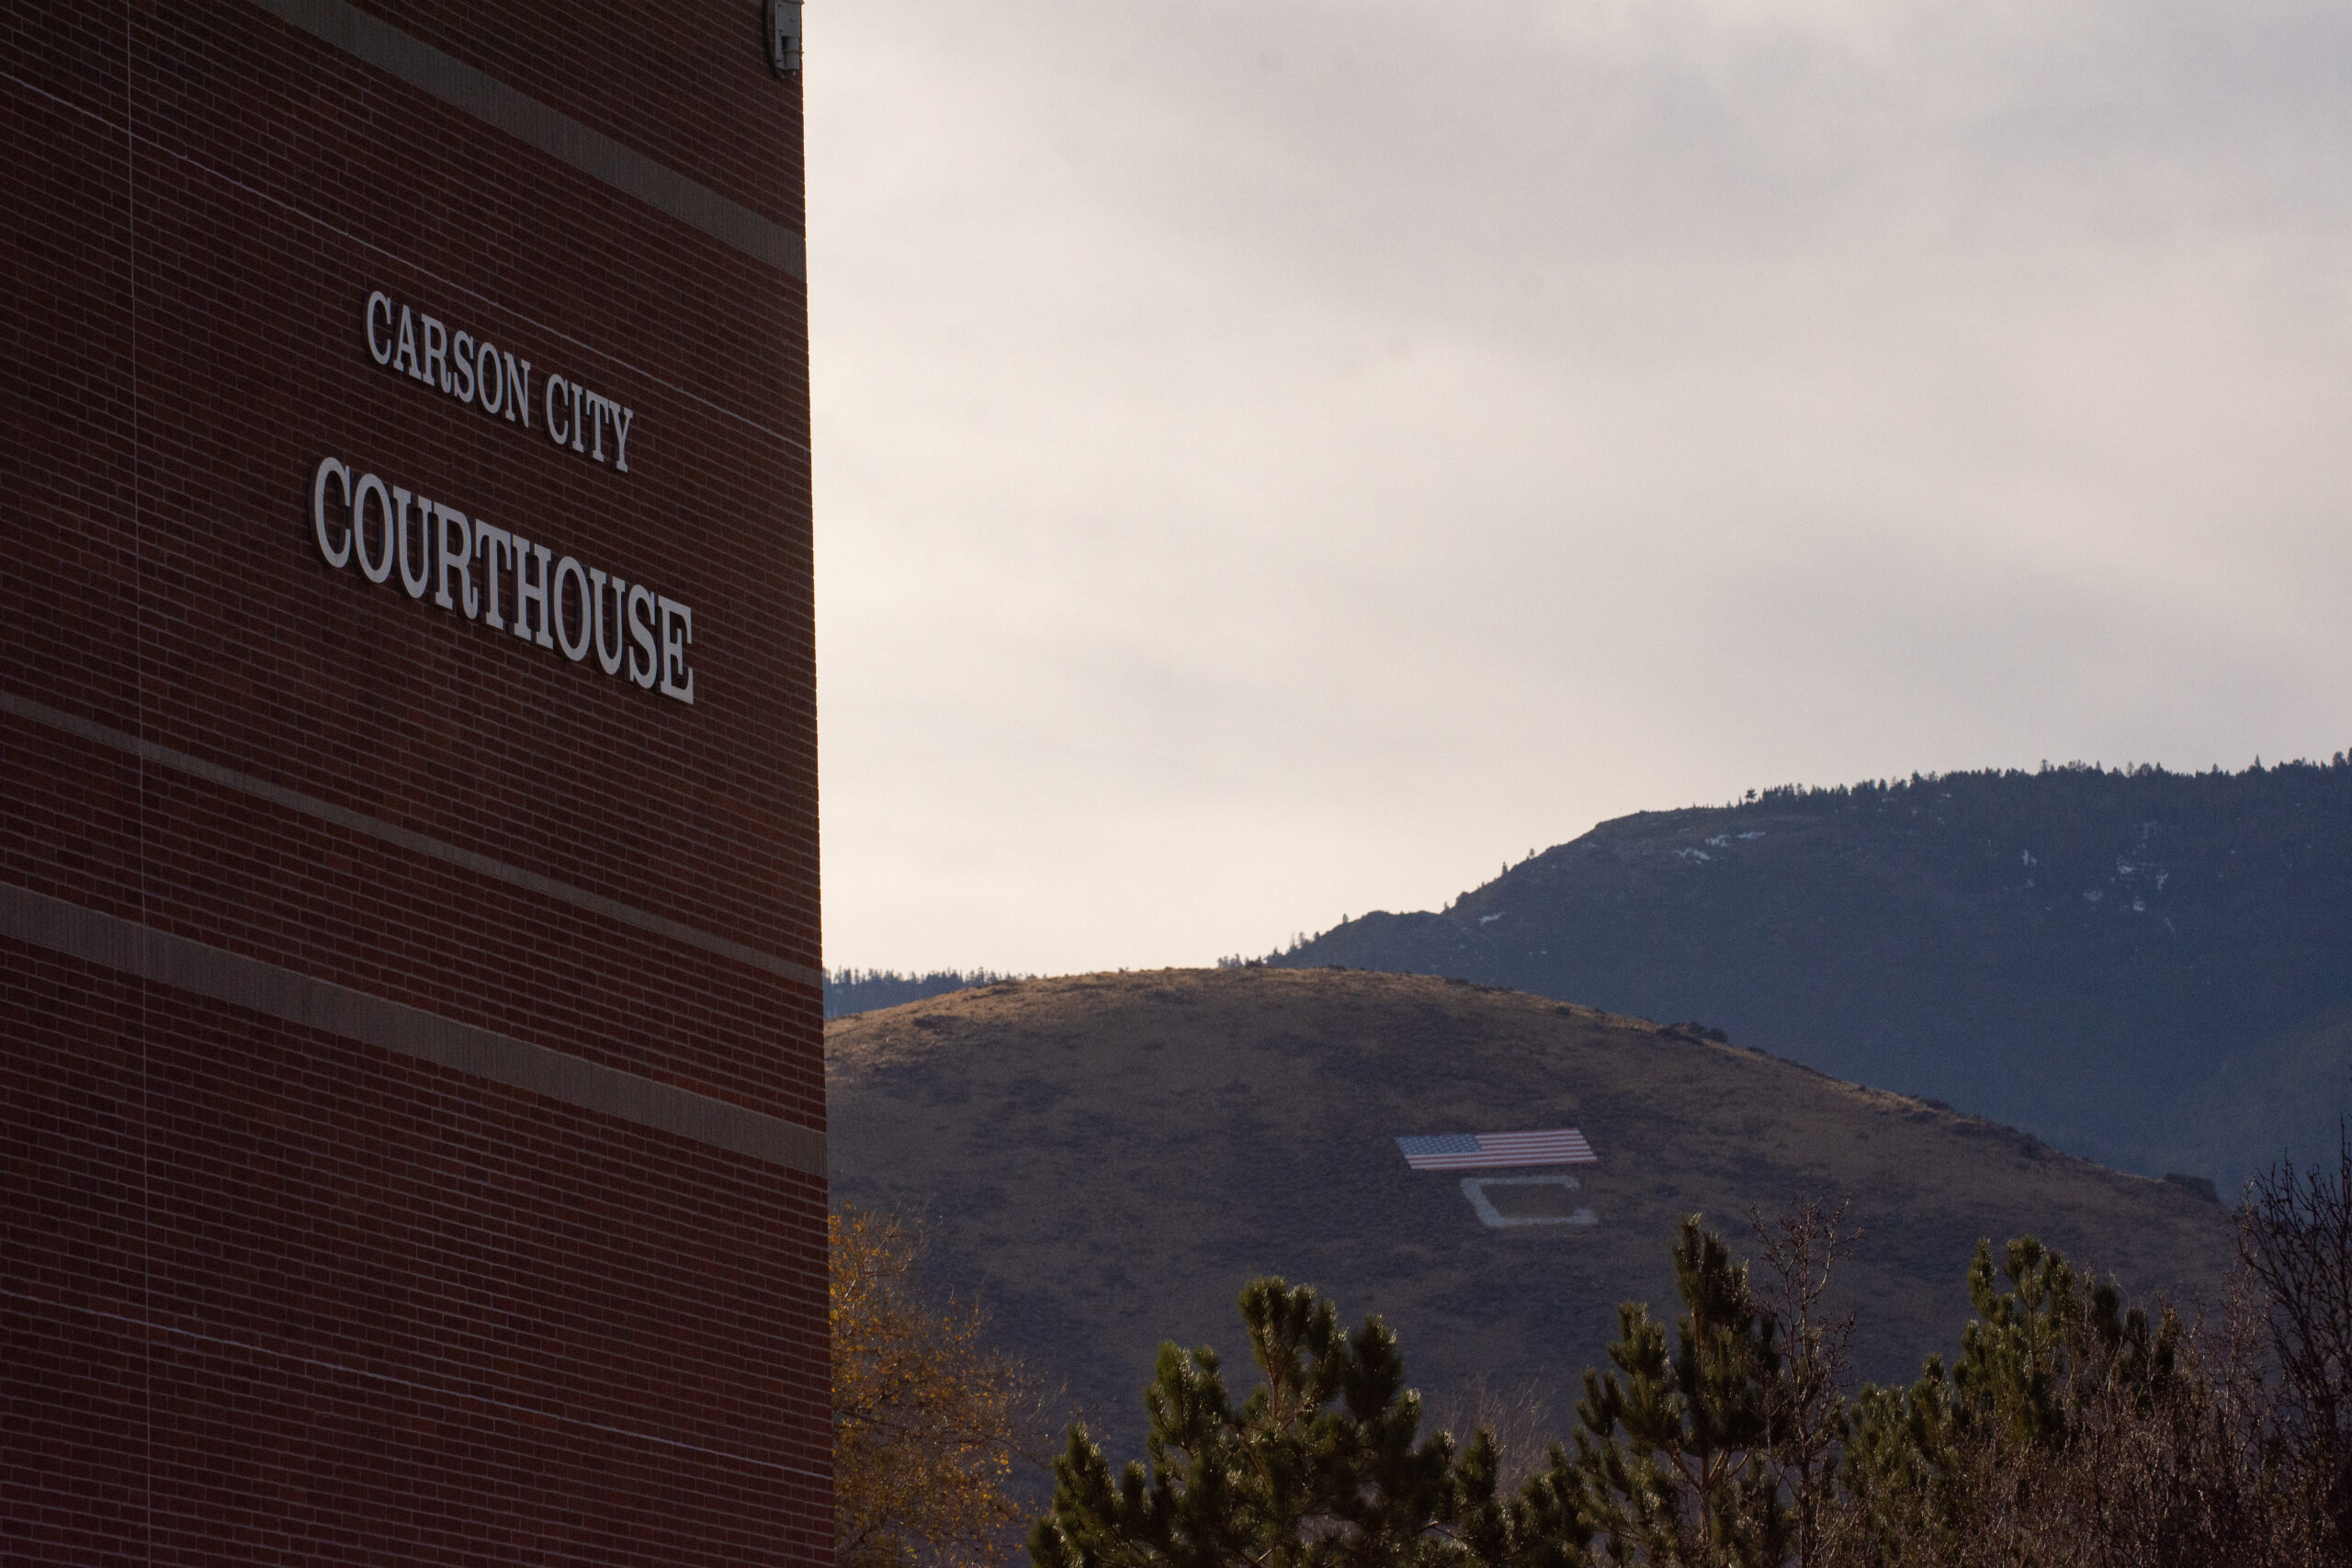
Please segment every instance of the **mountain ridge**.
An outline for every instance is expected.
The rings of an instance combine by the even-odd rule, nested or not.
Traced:
[[[2035,1132],[2063,1148],[2124,1169],[2208,1175],[2228,1192],[2284,1151],[2333,1150],[2335,1118],[2352,1103],[2352,764],[2335,760],[2193,774],[2081,767],[1931,775],[1825,789],[1775,788],[1725,807],[1631,813],[1530,858],[1437,911],[1366,913],[1262,962],[1453,976],[1643,1017],[1701,1018],[1743,1042],[1842,1077],[1946,1101]]]

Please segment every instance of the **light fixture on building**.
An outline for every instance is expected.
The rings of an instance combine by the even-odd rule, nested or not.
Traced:
[[[802,62],[801,38],[801,0],[767,0],[765,8],[771,65],[778,75],[799,73]]]

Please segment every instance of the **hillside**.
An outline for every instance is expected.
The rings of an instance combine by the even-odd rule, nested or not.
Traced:
[[[988,971],[936,971],[916,974],[852,967],[831,970],[826,975],[824,992],[824,1015],[827,1020],[891,1007],[1014,977]]]
[[[1621,1299],[1672,1300],[1666,1245],[1679,1216],[1696,1211],[1737,1235],[1747,1207],[1844,1194],[1869,1234],[1845,1283],[1863,1309],[1862,1368],[1882,1379],[1911,1376],[1923,1351],[1954,1347],[1967,1308],[1961,1277],[1976,1237],[2032,1233],[2116,1272],[2131,1289],[2212,1290],[2230,1255],[2226,1212],[2176,1185],[2106,1171],[1983,1120],[1829,1079],[1787,1062],[1585,1008],[1434,977],[1247,967],[1009,982],[836,1021],[828,1027],[831,1144],[835,1200],[930,1216],[937,1277],[986,1303],[1001,1337],[1059,1377],[1119,1452],[1140,1442],[1139,1393],[1163,1337],[1238,1354],[1232,1301],[1247,1278],[1272,1271],[1326,1289],[1351,1316],[1379,1311],[1399,1330],[1415,1380],[1441,1407],[1483,1373],[1498,1388],[1537,1382],[1565,1429],[1579,1369],[1600,1359]],[[1410,1171],[1391,1139],[1399,1134],[1532,1129],[1578,1126],[1600,1159],[1568,1171],[1582,1186],[1485,1189],[1504,1218],[1590,1211],[1592,1223],[1488,1227],[1465,1198],[1463,1175]]]
[[[1965,774],[1823,791],[1778,790],[1736,807],[1645,813],[1610,822],[1512,868],[1438,913],[1365,915],[1268,961],[1456,976],[1650,1017],[1702,1020],[1748,1043],[1843,1077],[1943,1100],[2030,1130],[2069,1151],[2151,1175],[2180,1170],[2216,1179],[2227,1194],[2281,1151],[2333,1153],[2336,1117],[2352,1100],[2352,766],[2336,761],[2194,775],[2075,768]]]

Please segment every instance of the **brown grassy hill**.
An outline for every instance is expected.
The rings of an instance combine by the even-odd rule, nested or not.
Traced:
[[[1600,1359],[1620,1300],[1673,1301],[1666,1246],[1679,1217],[1696,1211],[1740,1238],[1747,1208],[1845,1196],[1868,1234],[1848,1277],[1865,1374],[1908,1378],[1924,1351],[1953,1348],[1968,1311],[1961,1278],[1976,1238],[2033,1233],[2141,1291],[2215,1293],[2230,1250],[2226,1211],[2177,1187],[2072,1159],[2006,1127],[1628,1018],[1442,978],[1331,970],[1245,969],[1102,975],[1001,984],[838,1021],[827,1027],[835,1198],[930,1217],[935,1275],[986,1304],[1000,1337],[1053,1372],[1118,1455],[1136,1451],[1140,1392],[1161,1338],[1216,1346],[1238,1360],[1233,1300],[1245,1280],[1269,1271],[1322,1287],[1351,1318],[1377,1311],[1399,1331],[1413,1378],[1440,1407],[1482,1378],[1503,1391],[1536,1382],[1565,1429],[1579,1369]],[[1409,1171],[1392,1140],[1396,1134],[1554,1127],[1581,1127],[1600,1161],[1572,1169],[1582,1188],[1486,1188],[1503,1217],[1552,1217],[1589,1208],[1593,1223],[1487,1226],[1465,1196],[1462,1176]]]

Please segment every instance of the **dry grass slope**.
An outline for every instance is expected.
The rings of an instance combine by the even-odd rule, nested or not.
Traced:
[[[2010,1129],[1622,1016],[1444,979],[1344,970],[1157,971],[1011,982],[833,1021],[827,1029],[835,1197],[930,1216],[938,1276],[984,1302],[1003,1340],[1053,1373],[1119,1455],[1137,1450],[1140,1393],[1163,1337],[1237,1353],[1233,1301],[1245,1280],[1268,1271],[1318,1285],[1351,1315],[1380,1312],[1398,1329],[1414,1379],[1442,1406],[1482,1379],[1501,1390],[1538,1382],[1565,1430],[1580,1368],[1600,1359],[1621,1299],[1672,1303],[1666,1246],[1679,1217],[1697,1211],[1737,1237],[1751,1203],[1769,1211],[1808,1195],[1847,1198],[1868,1234],[1847,1280],[1866,1374],[1908,1378],[1924,1351],[1954,1348],[1967,1309],[1961,1278],[1975,1239],[2032,1233],[2142,1292],[2216,1295],[2231,1250],[2226,1212],[2175,1187],[2075,1160]],[[1391,1140],[1397,1134],[1512,1130],[1564,1124],[1586,1131],[1600,1163],[1574,1168],[1598,1224],[1487,1227],[1453,1176],[1410,1172]]]

